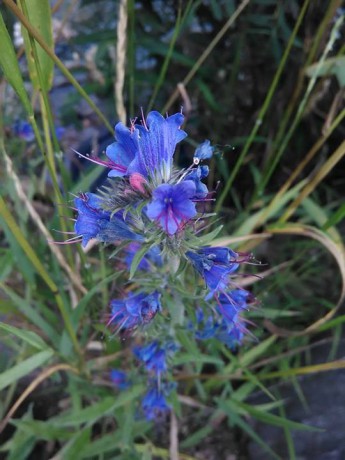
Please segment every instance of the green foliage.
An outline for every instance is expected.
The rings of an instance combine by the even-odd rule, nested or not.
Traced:
[[[313,365],[306,357],[319,333],[333,335],[332,356],[337,346],[345,316],[335,316],[344,297],[345,287],[343,178],[336,167],[344,161],[345,151],[341,126],[345,113],[341,106],[344,82],[344,48],[336,41],[342,21],[333,19],[338,2],[282,2],[259,0],[237,2],[187,1],[184,8],[167,4],[158,12],[152,2],[139,2],[141,9],[129,0],[125,47],[127,62],[123,95],[129,118],[136,115],[138,105],[173,112],[183,104],[192,141],[179,153],[182,165],[200,134],[217,146],[216,158],[211,163],[210,188],[215,188],[219,176],[224,180],[216,205],[223,218],[221,227],[215,217],[208,235],[194,235],[204,244],[226,244],[240,251],[253,251],[257,260],[270,263],[250,272],[264,277],[246,276],[239,283],[251,289],[262,304],[248,315],[252,336],[237,353],[212,340],[199,343],[180,323],[181,311],[204,301],[195,294],[195,279],[180,266],[175,273],[176,297],[166,287],[167,311],[181,348],[174,357],[174,378],[178,386],[171,403],[178,418],[181,459],[192,459],[197,446],[214,435],[219,420],[251,437],[272,458],[280,458],[248,422],[249,417],[283,429],[291,458],[295,458],[292,430],[315,430],[285,417],[283,400],[276,399],[274,388],[281,379],[294,379],[297,388],[299,375],[341,368],[345,365],[339,360]],[[35,0],[15,2],[4,0],[0,16],[0,65],[5,89],[0,96],[1,181],[0,222],[2,227],[0,257],[0,431],[5,435],[0,450],[11,460],[30,458],[43,446],[51,456],[69,459],[124,458],[169,458],[168,423],[162,423],[163,436],[157,437],[152,424],[142,419],[138,403],[148,384],[127,352],[138,336],[122,341],[104,326],[110,292],[129,290],[121,271],[121,247],[108,264],[109,248],[94,248],[86,255],[78,247],[52,246],[47,237],[53,229],[72,231],[70,211],[58,206],[71,200],[68,194],[87,190],[104,170],[98,166],[85,171],[76,180],[68,169],[68,145],[61,154],[53,122],[64,112],[78,126],[74,103],[53,107],[56,79],[63,77],[74,98],[86,101],[101,122],[112,133],[114,96],[113,85],[119,70],[110,50],[117,44],[113,17],[105,12],[101,21],[94,21],[95,2],[80,2],[79,11],[51,9],[49,1]],[[16,118],[28,117],[36,138],[29,145],[17,140],[10,127]],[[135,379],[130,389],[117,391],[108,376],[111,368],[123,368]],[[92,61],[71,64],[69,50],[81,56],[93,44],[98,50]],[[150,285],[152,279],[136,280],[136,269],[148,249],[144,247],[134,257],[131,268],[132,283]],[[15,48],[10,24],[16,19],[21,23],[24,39],[22,48]],[[269,397],[268,404],[251,404],[251,396],[259,390]],[[40,397],[48,409],[44,417],[37,416],[35,399]],[[67,23],[78,30],[67,39],[59,37]],[[53,43],[53,19],[60,19],[62,30],[54,30],[57,43]],[[186,279],[190,289],[187,298],[180,285]],[[101,109],[88,92],[103,98]],[[61,43],[69,48],[65,56],[57,51]],[[82,12],[89,22],[75,21]],[[185,427],[185,415],[196,421]],[[331,85],[333,92],[324,91],[323,85]]]

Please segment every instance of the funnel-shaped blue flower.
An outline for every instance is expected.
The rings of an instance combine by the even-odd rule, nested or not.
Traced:
[[[131,295],[124,299],[115,299],[110,302],[111,315],[107,325],[114,327],[116,331],[126,330],[130,332],[139,326],[150,323],[158,312],[161,310],[160,298],[160,294],[156,291],[150,294],[142,293]]]
[[[163,383],[162,383],[159,388],[156,382],[150,389],[144,397],[142,401],[142,407],[145,414],[147,420],[157,420],[161,418],[170,411],[171,407],[167,402],[166,397],[170,392],[169,386]]]
[[[229,275],[238,269],[239,263],[237,262],[238,254],[230,249],[223,247],[205,247],[195,252],[189,251],[186,254],[192,263],[194,267],[204,279],[208,288],[212,291],[223,290],[227,284]]]
[[[111,216],[111,213],[102,209],[102,200],[96,195],[92,193],[84,193],[74,200],[74,202],[78,212],[78,216],[75,225],[75,233],[82,238],[82,246],[86,246],[89,240],[95,238],[101,242],[112,243],[118,240],[139,240],[143,238],[131,231],[121,217],[120,213]]]
[[[145,366],[148,371],[152,371],[159,375],[167,370],[167,360],[168,356],[174,353],[177,349],[177,347],[174,343],[170,342],[161,345],[156,341],[154,341],[143,347],[135,347],[133,351],[136,357],[143,362]]]
[[[212,157],[214,148],[210,145],[210,141],[206,139],[203,143],[198,146],[195,152],[194,157],[194,162],[196,165],[200,161],[211,158]]]
[[[123,371],[116,369],[112,369],[110,373],[110,378],[112,382],[118,389],[122,390],[126,389],[130,387],[130,383],[128,379],[128,375]]]
[[[178,143],[188,135],[180,128],[184,119],[183,115],[179,113],[173,115],[165,118],[157,111],[151,111],[142,125],[134,124],[128,129],[122,123],[118,123],[115,128],[116,142],[110,145],[106,150],[106,154],[111,161],[106,165],[112,169],[108,176],[118,176],[131,175],[135,173],[142,175],[145,178],[157,178],[158,182],[167,181],[171,175],[172,161],[177,142]]]

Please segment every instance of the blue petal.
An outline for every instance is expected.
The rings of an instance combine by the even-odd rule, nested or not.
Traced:
[[[119,176],[123,176],[127,174],[128,167],[135,157],[138,150],[138,131],[136,130],[132,131],[125,126],[120,122],[115,127],[115,136],[117,141],[108,146],[106,150],[106,154],[113,163],[112,169],[109,174],[109,177]]]
[[[196,158],[199,160],[203,160],[211,158],[213,154],[213,148],[210,144],[210,142],[209,140],[205,140],[202,144],[199,145],[195,152],[194,157],[195,158]]]
[[[153,111],[148,114],[146,122],[148,129],[144,126],[139,125],[135,125],[139,133],[139,150],[135,158],[129,167],[129,173],[139,172],[145,177],[152,176],[156,171],[160,171],[163,176],[162,171],[166,168],[170,174],[172,159],[177,143],[188,135],[183,131],[179,129],[184,119],[183,115],[179,113],[165,119],[159,112]]]

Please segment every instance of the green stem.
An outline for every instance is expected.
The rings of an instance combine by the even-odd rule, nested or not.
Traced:
[[[281,143],[279,148],[274,158],[270,160],[268,170],[258,185],[251,202],[254,202],[256,199],[263,191],[274,171],[290,140],[296,128],[300,121],[303,114],[311,93],[318,77],[318,71],[322,66],[328,54],[332,49],[337,37],[337,33],[340,28],[344,18],[340,17],[332,29],[330,37],[313,76],[310,80],[303,98],[298,108],[297,113],[292,122],[289,129]]]
[[[215,209],[216,213],[220,210],[225,199],[242,164],[257,134],[272,100],[273,95],[276,89],[285,66],[296,36],[300,27],[310,1],[311,0],[305,0],[294,28],[290,37],[286,48],[265,99],[255,123],[255,124],[249,136],[237,161],[225,186],[223,191],[217,201]]]
[[[197,60],[192,68],[182,82],[182,85],[185,86],[190,82],[199,69],[210,54],[218,43],[223,37],[239,16],[247,5],[248,5],[250,0],[243,0],[242,2],[234,13],[228,20],[210,43],[201,55]],[[161,113],[166,113],[171,106],[179,96],[179,91],[180,90],[176,89],[163,108]]]
[[[168,51],[166,55],[159,75],[152,95],[148,104],[147,111],[149,112],[152,108],[155,101],[158,93],[164,81],[168,68],[175,45],[177,39],[179,35],[181,27],[181,7],[178,8],[178,13],[175,26],[174,31],[172,38],[170,42]]]

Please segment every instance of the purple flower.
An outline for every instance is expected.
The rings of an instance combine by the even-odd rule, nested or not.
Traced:
[[[251,295],[248,291],[240,289],[236,289],[226,293],[220,294],[217,298],[217,310],[222,316],[224,320],[227,324],[231,326],[236,323],[237,319],[238,313],[248,308],[248,304],[252,299]]]
[[[254,298],[249,292],[243,289],[236,289],[227,293],[223,293],[216,297],[217,301],[216,313],[211,313],[206,317],[201,307],[196,312],[196,324],[189,327],[194,333],[195,338],[199,340],[204,340],[213,338],[222,342],[231,349],[233,349],[242,343],[244,337],[248,332],[242,314],[243,310],[248,309],[248,305],[253,302]]]
[[[134,159],[139,147],[139,132],[133,125],[130,130],[120,122],[115,127],[115,137],[117,141],[108,146],[106,150],[106,154],[111,162],[106,165],[112,169],[107,176],[111,177],[122,176],[127,175],[128,166]]]
[[[223,322],[219,326],[215,335],[215,338],[223,343],[227,346],[232,350],[242,344],[244,338],[248,331],[244,324],[244,321],[241,315],[238,314],[235,323],[230,327]]]
[[[253,302],[253,298],[250,292],[243,289],[235,289],[226,294],[222,293],[217,299],[218,304],[217,309],[221,316],[221,321],[217,333],[215,337],[226,344],[229,348],[233,348],[241,343],[245,334],[248,332],[244,324],[244,321],[241,315],[242,311],[248,309],[248,305]]]
[[[155,291],[151,294],[141,293],[135,295],[133,294],[124,299],[115,299],[110,302],[111,312],[110,318],[107,324],[115,328],[117,332],[122,331],[126,331],[130,332],[139,326],[147,324],[151,322],[157,313],[161,310],[160,294]]]
[[[111,216],[111,213],[102,209],[102,200],[96,195],[92,193],[84,193],[74,200],[74,202],[78,212],[78,217],[75,223],[75,233],[82,238],[82,246],[85,247],[89,240],[95,238],[101,242],[112,243],[118,240],[137,240],[142,238],[134,233],[128,228],[128,226],[121,217],[120,213]]]
[[[194,204],[191,199],[195,194],[195,185],[193,181],[188,180],[175,185],[163,184],[157,187],[153,193],[153,200],[147,207],[146,215],[152,220],[156,220],[167,234],[172,235],[178,231],[184,223],[196,215],[197,212]]]
[[[27,122],[22,120],[16,120],[14,124],[13,125],[13,131],[15,135],[29,143],[30,142],[32,142],[35,138],[35,136],[34,131],[30,123]]]
[[[210,140],[206,140],[201,144],[199,145],[195,152],[194,157],[194,163],[197,164],[201,161],[207,159],[211,158],[213,154],[213,148],[210,144]]]
[[[207,286],[212,292],[225,289],[228,282],[228,276],[239,268],[239,263],[237,262],[238,254],[230,249],[223,247],[205,247],[195,251],[197,252],[187,251],[186,255],[192,263],[194,267],[204,279]]]
[[[136,357],[143,362],[147,370],[150,372],[152,371],[158,375],[167,370],[167,357],[173,353],[177,350],[177,346],[173,343],[169,342],[161,346],[157,341],[154,341],[149,344],[145,346],[141,347],[135,347],[133,351]]]
[[[155,420],[160,419],[171,410],[171,406],[167,403],[166,398],[170,392],[171,388],[170,386],[162,383],[159,388],[156,382],[150,389],[144,397],[142,401],[142,406],[145,416],[147,420]]]
[[[112,369],[110,373],[110,378],[112,382],[118,389],[122,390],[126,389],[130,387],[130,383],[129,383],[127,374],[124,372],[120,370],[116,369]]]
[[[180,112],[169,117],[165,118],[158,112],[151,111],[142,125],[132,124],[130,129],[126,128],[122,123],[118,123],[115,128],[116,142],[107,147],[106,154],[110,160],[108,165],[112,170],[108,176],[118,176],[131,175],[137,172],[145,178],[149,178],[158,177],[160,181],[170,179],[173,155],[177,144],[188,135],[180,129],[184,119],[183,115]]]
[[[194,168],[186,175],[185,180],[190,180],[194,182],[196,188],[195,190],[195,194],[193,198],[200,199],[204,198],[206,197],[208,193],[208,189],[206,185],[200,181],[202,179],[208,176],[209,170],[208,166],[199,166],[196,168]]]
[[[195,338],[199,340],[203,340],[211,338],[215,336],[218,326],[214,319],[213,313],[205,317],[203,310],[199,307],[196,311],[196,324],[194,325],[191,324],[190,329],[194,332]]]
[[[141,260],[138,266],[138,270],[149,271],[152,266],[160,267],[162,264],[161,252],[158,246],[153,246],[145,255]],[[134,242],[131,242],[126,249],[125,261],[127,265],[128,269],[130,269],[135,254],[139,251],[141,247],[140,243]]]

